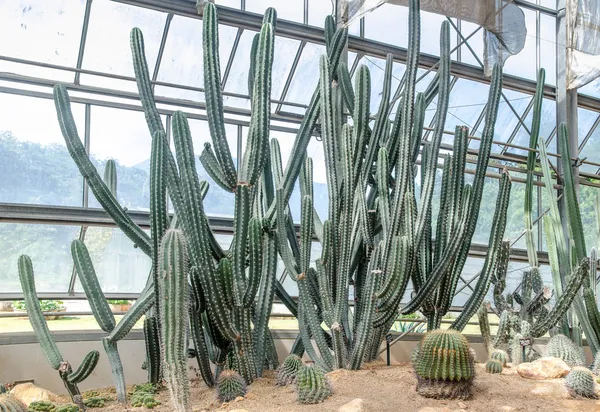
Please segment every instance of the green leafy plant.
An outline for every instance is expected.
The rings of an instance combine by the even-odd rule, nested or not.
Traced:
[[[65,310],[64,302],[59,300],[39,300],[40,307],[43,312],[59,312]],[[13,302],[14,309],[23,311],[27,311],[27,306],[25,301],[18,300]]]

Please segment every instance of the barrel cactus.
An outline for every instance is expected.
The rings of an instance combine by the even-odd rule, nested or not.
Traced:
[[[597,352],[594,358],[594,361],[592,367],[592,372],[596,375],[600,374],[600,352]]]
[[[246,383],[240,374],[233,370],[228,369],[221,372],[218,379],[217,386],[217,396],[220,402],[228,402],[240,397],[245,396],[247,389]]]
[[[486,362],[485,366],[486,372],[493,374],[497,374],[502,372],[503,369],[502,364],[499,360],[494,359],[490,359]]]
[[[562,334],[557,334],[549,339],[546,349],[547,356],[559,358],[561,359],[571,367],[581,366],[585,366],[586,363],[584,355],[581,348],[574,344],[569,338]]]
[[[490,355],[490,359],[499,361],[502,366],[506,366],[508,362],[508,355],[506,351],[499,349],[494,349]]]
[[[411,362],[413,366],[414,367],[416,363],[419,356],[420,347],[420,343],[417,343],[417,344],[413,349],[411,352]]]
[[[302,359],[298,355],[294,354],[290,354],[284,361],[282,365],[278,368],[277,373],[277,385],[284,386],[288,384],[294,383],[297,375],[298,371],[302,365]]]
[[[598,397],[595,391],[595,378],[592,372],[585,367],[575,366],[565,378],[565,386],[571,396],[597,399]]]
[[[3,411],[27,412],[28,408],[20,401],[13,396],[9,394],[0,395],[0,410]]]
[[[66,405],[57,406],[54,412],[78,412],[81,410],[80,409],[77,405],[73,404],[64,404]]]
[[[316,365],[303,365],[298,371],[296,376],[297,398],[300,403],[305,404],[313,404],[322,402],[330,396],[332,392],[331,384],[323,369]]]
[[[468,340],[459,332],[455,330],[433,330],[425,335],[420,344],[420,349],[415,365],[415,370],[417,377],[417,392],[425,397],[434,398],[468,399],[472,394],[472,384],[475,374],[474,362],[469,350]]]

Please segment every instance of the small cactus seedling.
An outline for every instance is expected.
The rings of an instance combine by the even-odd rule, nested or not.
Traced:
[[[487,373],[496,374],[501,373],[503,369],[502,364],[499,360],[493,359],[489,359],[486,363],[485,368]]]
[[[302,365],[302,360],[298,355],[294,354],[290,354],[284,361],[282,365],[278,368],[277,373],[277,385],[284,386],[295,382],[296,377],[298,371]]]
[[[508,355],[506,351],[499,349],[494,349],[490,355],[490,359],[499,361],[502,366],[506,366],[508,362]]]
[[[313,404],[322,402],[330,396],[332,392],[331,388],[331,384],[323,369],[316,365],[304,365],[298,370],[296,378],[297,398],[300,403],[305,404]]]
[[[245,396],[247,389],[246,383],[240,374],[233,370],[226,369],[219,375],[217,385],[217,396],[220,402],[228,402],[233,400],[236,398]]]
[[[595,399],[599,399],[595,391],[595,378],[592,372],[588,369],[584,367],[576,366],[569,373],[565,378],[565,386],[572,397],[581,397]]]
[[[74,404],[65,404],[67,405],[62,405],[55,408],[54,412],[79,412],[80,410],[78,406]]]
[[[30,403],[28,407],[30,411],[52,412],[54,411],[56,407],[53,403],[48,401],[41,400],[39,401],[35,401]]]
[[[433,398],[466,399],[470,397],[472,392],[472,382],[475,375],[474,363],[467,340],[460,332],[453,330],[435,330],[426,334],[421,342],[418,358],[415,363],[415,370],[417,377],[417,392],[425,397]]]
[[[101,396],[93,396],[84,400],[84,404],[86,407],[95,408],[99,408],[104,407],[106,399],[107,398],[105,398]]]
[[[562,334],[557,334],[549,339],[546,350],[547,356],[559,358],[561,359],[571,367],[581,366],[585,366],[586,362],[582,350],[569,339],[569,338]]]

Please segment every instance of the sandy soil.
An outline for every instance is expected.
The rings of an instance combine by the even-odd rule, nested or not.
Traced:
[[[493,375],[485,372],[482,364],[477,364],[477,376],[474,383],[475,390],[472,399],[464,401],[448,400],[435,400],[422,397],[415,392],[416,379],[409,364],[396,364],[389,368],[382,363],[369,365],[360,371],[337,370],[329,374],[334,390],[333,395],[323,403],[315,405],[301,405],[297,403],[293,386],[281,387],[275,386],[275,380],[272,372],[267,372],[265,377],[257,380],[251,385],[245,398],[228,404],[219,404],[215,397],[215,391],[206,387],[202,381],[191,381],[191,397],[194,411],[230,411],[238,409],[255,412],[337,411],[339,407],[356,398],[364,399],[363,411],[373,412],[388,411],[416,411],[425,407],[438,407],[438,412],[447,411],[548,411],[600,411],[600,400],[572,399],[564,389],[562,380],[534,381],[521,378],[513,368],[505,368],[502,374]],[[141,411],[145,409],[124,406],[110,401],[104,408],[94,408],[89,411]],[[157,396],[162,404],[152,410],[159,412],[173,411],[166,390],[162,390]],[[114,399],[114,388],[107,388],[99,391]]]

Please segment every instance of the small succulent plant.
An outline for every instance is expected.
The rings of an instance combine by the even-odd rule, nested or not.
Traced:
[[[585,398],[598,399],[598,396],[595,391],[595,378],[592,372],[585,367],[576,366],[569,372],[565,378],[564,383],[570,395],[574,397],[581,397]]]
[[[506,351],[499,349],[494,349],[490,355],[490,359],[499,361],[503,367],[507,365],[508,361],[508,355]]]
[[[549,339],[546,349],[547,356],[555,357],[561,359],[571,367],[581,366],[585,366],[586,364],[585,358],[581,348],[576,345],[567,337],[561,334],[557,334]]]
[[[296,378],[297,398],[300,403],[305,404],[313,404],[322,402],[332,394],[331,384],[323,369],[316,365],[310,364],[308,365],[304,365],[298,370]]]
[[[302,360],[299,356],[294,354],[290,354],[284,361],[277,370],[277,385],[284,386],[295,382],[298,371],[302,365]]]
[[[217,396],[220,402],[228,402],[233,400],[238,397],[244,397],[247,391],[247,386],[245,381],[241,375],[233,370],[227,369],[222,371],[218,378],[217,385]]]
[[[501,373],[503,369],[502,364],[499,360],[493,359],[489,359],[486,363],[485,368],[487,373],[496,374]]]

